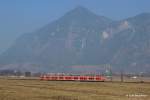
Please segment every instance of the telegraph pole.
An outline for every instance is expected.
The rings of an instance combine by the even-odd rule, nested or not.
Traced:
[[[123,70],[121,70],[121,76],[120,74],[121,82],[124,82],[124,77]]]
[[[109,67],[110,73],[111,83],[113,81],[112,74],[112,70],[110,64]]]

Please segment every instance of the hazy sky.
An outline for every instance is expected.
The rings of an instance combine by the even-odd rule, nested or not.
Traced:
[[[68,11],[74,8],[79,5],[83,6],[100,15],[101,15],[117,20],[136,15],[143,12],[150,12],[150,0],[0,0],[0,53],[7,49],[12,43],[13,45],[13,41],[22,34],[34,31],[39,28],[48,23],[60,17]]]

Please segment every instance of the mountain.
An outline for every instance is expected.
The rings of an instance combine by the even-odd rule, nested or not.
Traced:
[[[98,61],[99,56],[97,57],[96,57],[98,52],[100,48],[100,40],[99,38],[101,34],[102,30],[104,30],[112,21],[112,20],[103,16],[99,16],[93,13],[87,9],[83,7],[78,7],[65,14],[64,16],[57,20],[51,23],[32,33],[26,34],[17,39],[13,46],[12,46],[5,52],[1,55],[0,60],[1,65],[4,68],[28,69],[29,70],[33,69],[34,70],[40,70],[44,69],[45,70],[49,69],[54,71],[67,70],[63,67],[67,66],[79,64],[97,64],[99,60]]]
[[[150,72],[150,13],[145,13],[132,17],[118,21],[114,21],[106,17],[97,15],[87,9],[83,7],[77,7],[66,14],[57,20],[39,29],[32,33],[27,33],[18,38],[12,46],[5,52],[0,56],[0,69],[11,69],[37,71],[59,72],[72,71],[100,71],[100,67],[110,64],[114,71],[118,71],[123,70],[127,72]]]
[[[150,62],[149,64],[150,56],[150,51],[149,53],[150,47],[150,40],[149,42],[150,36],[150,14],[148,13],[145,13],[129,18],[116,22],[109,26],[104,32],[108,34],[110,37],[104,44],[106,48],[108,51],[107,54],[111,52],[112,56],[108,55],[106,56],[109,57],[110,57],[110,63],[118,69],[127,71],[127,72],[131,71],[131,72],[135,71],[139,72],[141,71],[146,72],[150,72]],[[112,50],[108,50],[109,49],[107,48],[111,49]]]

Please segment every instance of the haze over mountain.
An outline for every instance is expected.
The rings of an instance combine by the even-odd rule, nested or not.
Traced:
[[[150,13],[145,13],[141,14],[122,20],[118,21],[114,21],[106,17],[97,15],[87,9],[83,7],[77,7],[69,12],[59,19],[39,29],[32,33],[25,34],[18,38],[12,46],[0,56],[0,69],[15,69],[24,70],[39,71],[62,72],[70,70],[74,72],[73,66],[81,65],[81,69],[86,69],[86,67],[82,68],[82,66],[95,66],[101,67],[101,65],[110,64],[115,71],[123,70],[129,72],[134,71],[132,72],[137,72],[141,71],[146,72],[150,72]],[[93,70],[97,71],[97,68],[93,67],[92,71]]]

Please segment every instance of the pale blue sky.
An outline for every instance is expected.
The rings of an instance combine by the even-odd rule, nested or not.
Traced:
[[[25,33],[34,31],[37,29],[50,22],[57,19],[70,10],[74,8],[79,5],[83,6],[100,15],[102,15],[113,19],[118,20],[139,14],[145,12],[150,12],[150,0],[0,0],[0,53],[7,49],[13,42],[16,38]]]

